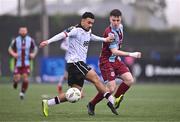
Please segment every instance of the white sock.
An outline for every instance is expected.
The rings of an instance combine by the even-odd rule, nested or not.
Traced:
[[[55,99],[53,98],[51,99],[49,99],[48,102],[48,106],[51,106],[56,104]]]
[[[61,103],[60,102],[60,100],[57,96],[53,98],[48,100],[48,106],[52,106],[53,105]]]
[[[114,106],[115,100],[115,99],[111,94],[108,98],[108,102],[109,100]]]
[[[25,95],[22,91],[21,93],[20,91],[19,96],[23,96],[24,98]]]
[[[107,93],[104,93],[104,96],[107,100],[108,98],[108,101],[112,103],[114,106],[115,100],[115,99],[109,92],[105,92]]]

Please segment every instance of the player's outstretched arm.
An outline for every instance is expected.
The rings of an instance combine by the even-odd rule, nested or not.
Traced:
[[[39,46],[41,48],[42,48],[53,42],[59,41],[60,40],[66,38],[68,34],[66,32],[62,32],[58,34],[47,40],[41,42]]]
[[[91,40],[96,41],[110,42],[112,42],[114,39],[114,35],[111,35],[107,37],[106,38],[97,36],[93,34],[91,34]]]
[[[128,56],[136,58],[141,58],[141,52],[127,52],[120,50],[119,50],[116,48],[112,48],[111,51],[114,55],[123,56]]]
[[[129,53],[129,56],[136,58],[141,58],[141,54],[142,56],[141,52],[133,52]]]

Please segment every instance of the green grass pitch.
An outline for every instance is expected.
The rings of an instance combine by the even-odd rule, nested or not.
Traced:
[[[54,106],[50,108],[48,117],[43,117],[41,110],[41,103],[42,97],[53,96],[57,95],[56,84],[50,85],[52,84],[30,84],[30,85],[24,100],[20,100],[19,97],[20,83],[17,90],[12,89],[12,84],[6,83],[8,84],[0,84],[0,122],[18,121],[29,122],[35,122],[39,121],[46,122],[56,121],[63,122],[120,122],[180,122],[180,84],[137,84],[132,87],[127,93],[119,109],[118,108],[119,115],[117,116],[112,114],[108,107],[106,105],[106,101],[105,99],[100,103],[96,106],[96,116],[88,116],[86,106],[88,102],[96,93],[95,87],[91,84],[92,85],[85,84],[84,89],[85,94],[85,98],[76,103],[64,103]],[[65,85],[63,90],[67,90],[67,85]]]

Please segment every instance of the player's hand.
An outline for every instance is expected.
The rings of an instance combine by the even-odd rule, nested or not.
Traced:
[[[12,56],[17,59],[18,57],[18,53],[13,53]]]
[[[35,58],[35,54],[34,53],[30,53],[30,57],[31,59]]]
[[[129,53],[129,56],[136,58],[141,58],[141,52],[131,52],[133,53]]]
[[[113,36],[115,35],[110,33],[106,39],[105,43],[106,42],[112,42],[113,41],[115,37]]]
[[[44,41],[42,41],[39,46],[41,48],[42,48],[48,45],[48,41],[46,40]]]

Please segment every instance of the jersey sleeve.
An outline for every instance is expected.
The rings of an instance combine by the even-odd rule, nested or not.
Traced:
[[[65,32],[69,32],[74,28],[76,27],[74,26],[72,26],[64,30]]]
[[[33,53],[37,54],[38,50],[37,45],[35,43],[34,39],[31,40],[30,52]]]
[[[62,32],[54,36],[48,40],[47,39],[48,43],[48,44],[54,42],[58,41],[67,37],[67,33],[66,32]]]
[[[91,34],[91,40],[96,41],[105,41],[105,38],[97,36],[93,34]]]
[[[14,38],[11,43],[12,44],[10,44],[8,49],[11,49],[15,51],[16,49],[16,40]]]
[[[75,29],[77,28],[73,29],[69,32],[66,32],[64,31],[54,36],[48,40],[47,39],[49,45],[50,43],[58,41],[66,38],[67,37],[72,37],[77,35],[77,29]]]
[[[77,35],[77,30],[78,32],[77,28],[74,28],[68,32],[64,32],[68,35],[65,36],[72,37],[73,37]]]

